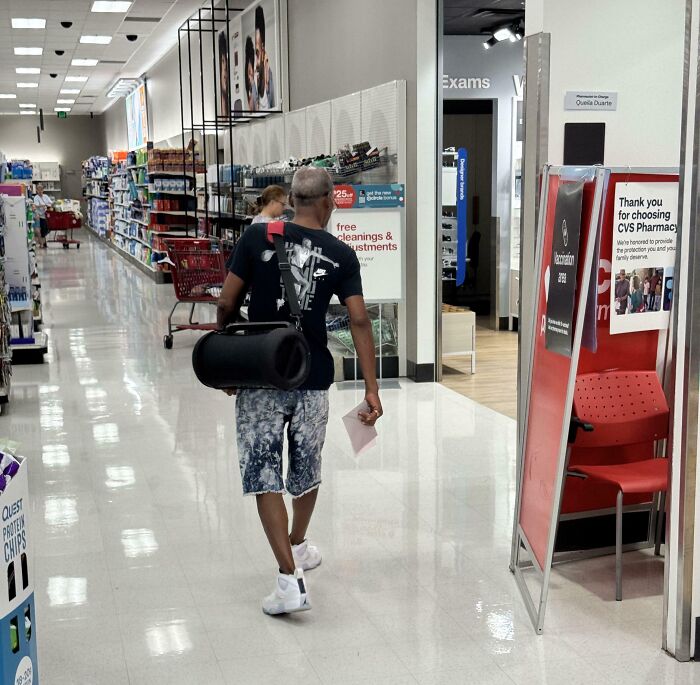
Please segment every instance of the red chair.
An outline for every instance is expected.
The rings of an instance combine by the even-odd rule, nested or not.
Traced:
[[[572,427],[570,442],[581,448],[600,448],[656,442],[667,438],[669,427],[669,408],[657,374],[651,371],[611,371],[577,376],[574,397]],[[569,468],[570,475],[588,478],[617,487],[616,514],[616,600],[622,600],[622,520],[624,495],[634,493],[661,493],[656,532],[655,553],[659,554],[663,515],[668,484],[668,463],[665,457],[617,464],[593,465],[576,465]]]

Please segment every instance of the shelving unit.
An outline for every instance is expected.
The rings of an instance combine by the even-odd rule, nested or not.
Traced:
[[[168,236],[195,236],[197,232],[197,220],[195,216],[194,174],[198,172],[197,162],[188,151],[184,156],[187,166],[183,169],[183,150],[160,150],[151,148],[121,154],[104,173],[105,191],[86,186],[86,197],[100,194],[100,198],[91,198],[91,202],[103,201],[102,191],[107,195],[108,230],[101,232],[88,219],[88,226],[113,248],[157,282],[168,282],[170,278],[166,247],[161,238]]]
[[[5,269],[5,225],[3,201],[0,196],[0,326],[0,408],[9,402],[11,386],[12,364],[12,353],[10,345],[12,315],[6,286]]]
[[[107,235],[109,228],[109,206],[108,202],[109,168],[109,161],[107,157],[99,156],[94,156],[83,162],[83,181],[84,195],[87,201],[87,224],[103,238]]]

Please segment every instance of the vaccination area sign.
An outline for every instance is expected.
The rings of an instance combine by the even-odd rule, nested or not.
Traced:
[[[668,328],[674,285],[674,271],[678,217],[678,184],[667,182],[647,183],[646,182],[617,183],[615,192],[612,267],[614,283],[610,290],[611,306],[610,334],[615,334]]]

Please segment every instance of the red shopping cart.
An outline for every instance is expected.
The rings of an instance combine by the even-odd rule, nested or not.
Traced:
[[[47,225],[49,231],[55,233],[55,237],[47,242],[53,242],[62,244],[64,249],[69,249],[71,244],[75,244],[78,250],[80,247],[80,241],[73,238],[73,230],[81,228],[81,220],[74,212],[68,211],[53,211],[47,209],[46,213]]]
[[[164,238],[165,243],[171,263],[171,272],[177,300],[168,317],[168,333],[163,337],[164,348],[172,349],[174,332],[185,330],[216,330],[216,324],[193,321],[196,303],[207,303],[216,305],[225,279],[225,266],[220,243],[217,239],[207,238]],[[180,303],[191,303],[188,322],[183,324],[171,322],[173,315]]]

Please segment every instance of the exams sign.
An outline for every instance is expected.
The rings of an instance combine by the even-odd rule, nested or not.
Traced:
[[[616,111],[618,94],[617,92],[589,92],[567,91],[565,95],[565,110]]]

